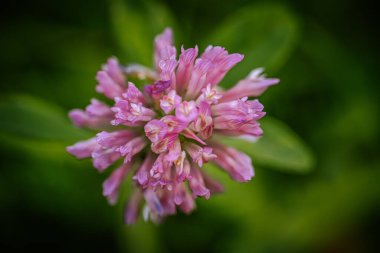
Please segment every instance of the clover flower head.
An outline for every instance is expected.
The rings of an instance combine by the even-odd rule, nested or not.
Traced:
[[[208,46],[202,54],[198,57],[198,47],[182,49],[178,59],[176,49],[173,45],[172,30],[168,28],[155,38],[154,69],[135,64],[127,66],[121,66],[116,58],[110,58],[96,76],[98,83],[95,90],[112,100],[112,106],[93,98],[85,110],[74,109],[68,115],[76,126],[98,130],[96,136],[67,147],[68,152],[80,159],[91,157],[95,168],[101,173],[116,162],[120,164],[103,183],[103,194],[112,205],[117,202],[121,185],[129,174],[133,174],[134,189],[125,210],[125,222],[129,224],[136,222],[141,210],[145,219],[160,222],[164,217],[176,213],[177,207],[187,214],[195,209],[195,198],[199,196],[208,199],[212,194],[222,192],[223,188],[221,184],[207,175],[203,168],[204,164],[210,162],[215,164],[229,174],[231,178],[239,182],[247,182],[255,175],[250,156],[218,142],[223,135],[227,136],[260,137],[263,132],[258,122],[265,114],[263,106],[257,99],[251,100],[247,98],[260,96],[269,86],[279,83],[278,79],[266,78],[262,69],[253,70],[246,78],[240,81],[231,89],[225,91],[216,87],[230,69],[243,60],[243,55],[235,53],[230,55],[222,46]],[[130,81],[133,77],[146,82],[145,87],[139,87]]]

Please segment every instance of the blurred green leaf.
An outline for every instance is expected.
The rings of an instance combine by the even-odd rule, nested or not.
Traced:
[[[368,92],[369,85],[362,85],[365,84],[370,84],[372,78],[369,74],[367,69],[361,64],[361,62],[348,52],[344,42],[338,40],[324,28],[315,23],[311,22],[307,24],[307,28],[300,48],[313,62],[318,69],[329,78],[329,81],[339,84],[344,83],[344,87],[349,87],[349,89],[343,89],[339,86],[333,86],[332,89],[339,89],[339,92],[353,96],[357,96],[359,93]],[[370,96],[373,94],[366,94],[366,96]]]
[[[282,252],[283,248],[289,248],[291,252],[306,252],[302,248],[315,248],[339,235],[361,220],[376,204],[380,189],[375,182],[380,174],[378,169],[361,166],[359,170],[341,174],[334,178],[316,178],[307,184],[294,184],[294,180],[288,184],[270,185],[269,188],[281,188],[281,197],[277,194],[272,195],[268,194],[268,186],[270,182],[261,175],[250,182],[245,184],[239,184],[230,180],[223,182],[226,186],[226,191],[221,197],[213,196],[205,206],[208,210],[199,210],[199,212],[204,211],[223,213],[226,218],[237,217],[244,221],[240,223],[247,228],[236,241],[232,250],[227,252]],[[263,251],[259,247],[268,248],[268,244],[279,250]],[[217,169],[207,164],[208,169],[213,171]],[[296,185],[293,191],[289,191],[290,185]],[[278,200],[284,197],[285,203]]]
[[[344,43],[340,42],[331,34],[323,28],[314,23],[310,23],[301,46],[302,52],[310,58],[316,69],[320,70],[329,80],[328,84],[334,95],[335,104],[325,113],[328,118],[325,123],[320,125],[321,131],[316,132],[314,137],[329,142],[327,138],[321,138],[328,132],[333,132],[333,136],[337,138],[346,138],[346,144],[353,143],[359,140],[365,140],[370,141],[375,137],[378,132],[379,123],[377,110],[374,106],[378,100],[378,95],[368,89],[374,82],[368,70],[361,64],[359,60],[347,53]],[[343,107],[346,113],[341,113]],[[339,85],[344,84],[344,89]],[[329,148],[336,148],[332,146]]]
[[[78,223],[91,225],[95,229],[98,227],[111,226],[111,222],[114,217],[109,212],[110,208],[101,193],[101,183],[104,178],[90,166],[90,161],[80,161],[70,155],[66,152],[64,143],[44,140],[34,140],[0,134],[0,149],[5,151],[10,152],[10,157],[5,158],[8,162],[7,170],[5,173],[11,176],[11,182],[5,182],[7,185],[17,184],[17,190],[20,194],[27,193],[26,203],[33,203],[34,208],[42,210],[45,214],[55,215],[60,214],[62,218]]]
[[[140,217],[135,224],[131,226],[127,226],[124,224],[118,223],[119,232],[120,236],[119,237],[120,245],[123,250],[122,252],[135,252],[144,253],[155,252],[159,253],[162,252],[166,252],[162,249],[162,245],[159,239],[158,232],[159,234],[159,227],[151,222],[144,221],[140,213]],[[118,215],[123,215],[122,210]],[[135,250],[138,249],[138,251]]]
[[[244,60],[231,70],[222,83],[228,87],[233,85],[239,79],[250,72],[253,68],[260,67],[264,67],[270,72],[278,70],[287,60],[295,46],[298,35],[298,22],[291,12],[285,7],[279,4],[257,4],[245,7],[235,13],[223,23],[220,26],[205,42],[217,45],[221,45],[231,52],[238,52],[245,55]]]
[[[64,112],[54,105],[28,95],[15,95],[3,99],[0,103],[0,116],[2,120],[0,122],[0,132],[13,135],[20,137],[26,137],[36,139],[63,141],[77,140],[86,136],[84,132],[72,126]]]
[[[298,173],[307,173],[313,168],[314,162],[314,158],[310,150],[307,146],[290,128],[280,121],[273,118],[267,117],[261,121],[264,134],[258,141],[253,143],[242,139],[232,138],[220,139],[221,142],[233,146],[242,151],[250,155],[253,159],[254,164],[262,165],[271,168],[287,172]]]
[[[110,7],[112,25],[116,39],[120,47],[126,55],[129,61],[134,61],[151,67],[153,60],[153,40],[155,35],[163,31],[164,28],[168,26],[175,27],[174,21],[168,9],[163,5],[154,1],[131,1],[113,0]]]
[[[69,26],[62,24],[31,22],[12,22],[12,26],[8,28],[14,36],[6,36],[6,40],[0,40],[0,46],[3,50],[6,64],[2,67],[2,94],[25,93],[39,97],[65,108],[81,107],[89,103],[89,98],[95,96],[95,75],[107,58],[115,53],[114,46],[110,45],[109,34],[105,29],[95,28],[85,28],[77,26]],[[30,38],[27,43],[22,43],[25,37]]]

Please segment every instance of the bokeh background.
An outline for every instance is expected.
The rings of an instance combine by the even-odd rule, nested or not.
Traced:
[[[166,0],[158,1],[148,0],[142,1],[100,0],[30,1],[2,1],[0,44],[0,95],[0,246],[2,252],[50,251],[61,252],[378,252],[380,218],[379,95],[379,30],[376,21],[377,9],[365,1],[328,0],[294,1],[205,0],[185,1]],[[227,87],[246,75],[253,67],[264,66],[268,75],[281,78],[281,84],[268,90],[261,98],[269,117],[263,124],[266,134],[256,145],[235,144],[253,156],[257,176],[247,184],[234,183],[221,173],[214,173],[226,186],[226,193],[207,200],[198,199],[198,210],[189,216],[178,214],[158,226],[140,220],[136,225],[128,227],[122,224],[122,204],[111,208],[101,194],[101,185],[108,173],[99,174],[92,167],[90,161],[78,161],[64,152],[64,147],[92,134],[72,127],[66,115],[69,109],[84,107],[95,94],[95,73],[110,55],[116,55],[122,63],[139,62],[151,66],[152,40],[166,26],[174,27],[176,44],[188,47],[198,44],[203,49],[207,44],[222,45],[232,52],[242,52],[247,57],[226,78],[222,85]],[[123,198],[127,198],[131,186],[126,184]]]

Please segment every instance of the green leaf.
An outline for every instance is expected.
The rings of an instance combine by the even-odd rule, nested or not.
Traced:
[[[223,23],[220,26],[215,32],[211,34],[210,38],[205,40],[208,43],[212,43],[215,45],[221,45],[231,52],[238,52],[245,55],[244,60],[235,67],[226,77],[223,82],[225,86],[230,87],[238,80],[249,73],[253,68],[260,67],[264,67],[270,72],[278,70],[287,60],[295,46],[298,34],[298,24],[296,19],[290,11],[285,7],[279,4],[255,4],[241,9],[235,13]]]
[[[168,26],[175,27],[173,19],[168,9],[163,5],[153,1],[143,1],[139,2],[135,1],[128,1],[114,0],[111,4],[110,9],[113,28],[116,39],[120,47],[126,55],[129,62],[134,61],[151,67],[153,60],[153,42],[154,36],[163,31],[164,28]]]
[[[315,68],[330,80],[324,85],[328,85],[329,93],[334,94],[334,99],[335,103],[325,113],[328,119],[325,123],[320,125],[320,129],[326,129],[326,131],[319,131],[314,137],[330,142],[327,138],[324,138],[329,131],[335,138],[340,138],[345,139],[345,147],[356,146],[358,140],[364,140],[370,142],[375,139],[378,132],[378,110],[375,105],[378,103],[378,93],[370,90],[371,85],[377,85],[370,74],[370,69],[366,68],[361,62],[347,52],[346,46],[323,28],[314,23],[309,23],[301,48],[302,52],[311,60]],[[346,113],[341,113],[343,107]],[[344,88],[341,87],[344,83]],[[334,142],[338,145],[339,142]]]
[[[253,143],[242,139],[234,138],[221,139],[220,141],[228,145],[233,146],[251,156],[254,164],[261,165],[286,172],[299,173],[307,173],[313,168],[314,162],[314,158],[310,150],[306,145],[290,128],[280,121],[269,117],[267,117],[261,121],[264,134],[257,142]]]
[[[17,191],[27,193],[27,199],[28,203],[34,203],[29,207],[38,212],[43,212],[50,215],[56,215],[61,218],[72,222],[76,222],[96,227],[111,226],[111,215],[108,215],[110,208],[101,193],[101,183],[104,178],[92,168],[89,161],[79,161],[67,153],[63,142],[47,141],[39,139],[35,140],[13,136],[7,136],[0,133],[0,150],[7,155],[1,160],[7,165],[4,169],[5,178],[9,181],[1,182],[8,190],[17,185]],[[7,200],[11,203],[18,200],[12,195],[13,199]],[[3,201],[2,197],[8,197],[0,195],[0,209]],[[94,219],[99,218],[94,225]],[[93,210],[96,210],[96,214],[93,214]]]
[[[109,44],[109,37],[106,29],[91,29],[79,26],[68,26],[68,25],[49,22],[37,22],[13,22],[9,31],[12,31],[12,36],[8,36],[6,40],[0,40],[0,46],[3,50],[3,63],[1,79],[2,87],[2,94],[18,93],[25,93],[51,101],[66,108],[81,107],[88,103],[90,98],[96,95],[95,88],[96,81],[95,80],[96,73],[106,61],[113,54],[113,48]],[[29,62],[33,62],[33,66],[29,68],[25,69],[25,65]],[[25,37],[29,38],[27,43],[18,43],[25,39]],[[22,75],[19,74],[20,69],[24,69]],[[54,48],[51,47],[53,42]]]
[[[0,124],[0,133],[9,135],[13,135],[18,137],[59,141],[73,141],[84,137],[87,135],[82,131],[73,127],[67,118],[66,114],[54,105],[39,99],[26,95],[15,95],[4,99],[0,103],[0,115],[1,119]]]

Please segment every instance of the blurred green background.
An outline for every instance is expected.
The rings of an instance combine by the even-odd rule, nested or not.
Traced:
[[[46,251],[67,252],[378,252],[380,197],[379,79],[378,26],[376,22],[376,8],[365,1],[324,0],[252,1],[247,0],[143,1],[100,0],[30,1],[3,1],[0,15],[1,23],[0,46],[1,50],[0,153],[0,200],[1,228],[0,241],[2,252]],[[109,172],[100,175],[92,167],[90,161],[78,161],[65,152],[64,147],[92,134],[72,127],[66,115],[69,109],[84,107],[95,94],[95,73],[110,55],[116,55],[122,63],[139,62],[151,66],[153,37],[166,26],[174,27],[176,45],[189,47],[198,44],[202,50],[209,44],[225,46],[230,52],[242,52],[247,57],[226,78],[223,84],[226,88],[247,75],[250,69],[263,65],[269,76],[281,78],[281,84],[268,90],[261,98],[269,118],[262,123],[266,134],[258,144],[230,143],[252,155],[257,177],[247,184],[235,183],[221,173],[213,172],[226,186],[226,194],[212,197],[209,201],[197,200],[198,210],[189,216],[181,214],[169,218],[159,226],[140,221],[130,228],[122,224],[122,204],[111,208],[101,194],[101,184]],[[126,184],[124,198],[128,196],[130,185]]]

